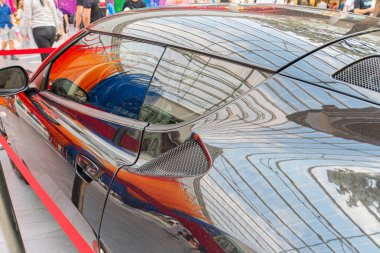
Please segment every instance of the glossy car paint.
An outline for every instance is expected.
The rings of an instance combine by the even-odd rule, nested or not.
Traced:
[[[34,88],[8,99],[8,108],[1,108],[6,114],[2,124],[12,146],[45,189],[92,246],[98,244],[106,251],[117,252],[380,252],[379,195],[379,119],[378,93],[337,81],[332,81],[330,75],[337,69],[367,55],[378,54],[377,33],[373,32],[344,39],[346,35],[365,30],[377,29],[379,20],[352,15],[342,16],[337,13],[305,8],[270,6],[213,6],[160,9],[119,15],[100,21],[89,28],[94,33],[98,32],[161,46],[170,49],[204,53],[252,69],[251,73],[242,81],[250,90],[222,107],[207,111],[194,118],[174,124],[151,124],[85,106],[50,92],[48,81],[50,66],[47,62],[32,80]],[[179,166],[177,172],[188,173],[161,176],[151,171],[143,173],[138,169],[193,140],[198,143],[211,163],[204,174],[198,174]],[[158,68],[152,83],[162,79],[166,73],[160,73]],[[347,50],[343,44],[353,41],[360,41]],[[220,81],[221,85],[230,84],[234,81],[230,77]],[[169,163],[179,163],[174,155],[167,157]],[[232,69],[220,68],[222,77]],[[314,52],[332,39],[337,41]],[[64,49],[50,59],[59,59]],[[190,107],[190,103],[184,101],[178,104]],[[173,28],[183,32],[173,35]],[[250,39],[243,39],[246,33],[250,33]],[[182,99],[183,93],[173,94]],[[127,139],[128,146],[124,146],[123,138]],[[190,163],[195,156],[188,155]],[[211,84],[204,87],[211,90]]]

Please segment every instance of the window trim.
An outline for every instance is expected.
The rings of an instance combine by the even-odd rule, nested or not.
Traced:
[[[92,108],[81,104],[57,95],[47,90],[40,92],[39,94],[46,99],[51,101],[71,110],[105,121],[122,125],[124,125],[135,128],[134,129],[143,131],[150,123],[129,118],[122,116],[120,116],[107,112]]]
[[[42,96],[70,109],[107,121],[132,126],[138,129],[148,129],[152,131],[162,131],[173,130],[193,123],[213,113],[234,102],[248,93],[250,90],[244,93],[220,107],[218,107],[194,118],[186,121],[174,124],[152,124],[148,122],[132,119],[125,116],[121,116],[82,105],[76,102],[57,95],[47,90],[47,86],[50,76],[52,66],[59,56],[60,56],[80,40],[91,33],[124,39],[137,42],[164,47],[163,52],[155,68],[149,83],[148,86],[148,91],[155,74],[164,56],[167,49],[177,49],[179,50],[207,56],[227,62],[250,68],[252,72],[256,70],[264,72],[268,75],[264,81],[276,76],[276,72],[272,70],[250,64],[225,57],[219,55],[186,48],[148,40],[124,35],[98,31],[96,30],[87,30],[68,44],[45,65],[48,67],[46,76],[40,90]],[[145,101],[146,95],[145,93],[144,101],[140,109],[139,118]]]
[[[256,65],[243,61],[236,60],[231,58],[214,53],[209,52],[200,50],[190,49],[192,48],[183,47],[173,44],[159,42],[141,38],[119,34],[117,34],[96,30],[89,30],[90,33],[93,33],[106,35],[114,37],[122,38],[134,41],[161,46],[164,47],[172,48],[186,51],[190,52],[204,55],[229,62],[244,66],[262,71],[264,71],[270,74],[276,74],[277,72],[275,70]]]

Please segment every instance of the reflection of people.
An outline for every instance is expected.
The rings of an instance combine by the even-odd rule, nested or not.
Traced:
[[[145,2],[142,0],[126,0],[123,6],[123,9],[124,11],[128,10],[141,8],[145,8],[146,6]]]
[[[2,51],[6,49],[8,43],[11,50],[15,49],[14,48],[14,41],[16,38],[14,24],[14,18],[13,13],[10,8],[7,4],[5,4],[4,0],[0,0],[0,36],[2,43],[2,47],[1,45]],[[18,58],[13,55],[11,55],[11,60],[18,60]],[[4,54],[3,58],[6,59],[6,57]]]
[[[374,7],[372,7],[372,0],[355,0],[354,3],[354,13],[357,14],[365,15],[369,15],[374,12]]]
[[[85,27],[99,19],[100,19],[106,16],[107,10],[106,0],[84,0],[83,3],[83,23]]]

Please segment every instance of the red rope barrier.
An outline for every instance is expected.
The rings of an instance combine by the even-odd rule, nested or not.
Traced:
[[[52,53],[55,49],[56,48],[37,48],[35,49],[24,49],[6,50],[0,50],[0,55],[12,55],[29,54],[48,54]]]
[[[64,231],[79,251],[79,252],[90,253],[94,253],[94,251],[63,213],[34,177],[21,160],[12,149],[5,139],[0,134],[0,143],[3,147],[11,159],[27,181],[32,189],[33,189],[42,202],[46,207]]]

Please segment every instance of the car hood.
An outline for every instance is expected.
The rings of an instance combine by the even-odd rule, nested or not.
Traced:
[[[331,41],[340,39],[352,33],[380,28],[379,19],[311,8],[277,5],[222,5],[211,5],[168,7],[130,12],[112,16],[95,23],[88,28],[92,31],[109,32],[165,44],[213,54],[241,62],[276,71]]]
[[[193,129],[201,138],[213,157],[213,167],[194,186],[197,199],[203,213],[228,239],[229,247],[235,247],[235,252],[283,252],[290,251],[313,252],[378,252],[380,245],[380,198],[380,171],[379,167],[380,137],[378,132],[380,121],[380,108],[363,101],[302,82],[277,75],[261,84],[246,95],[198,123]]]

